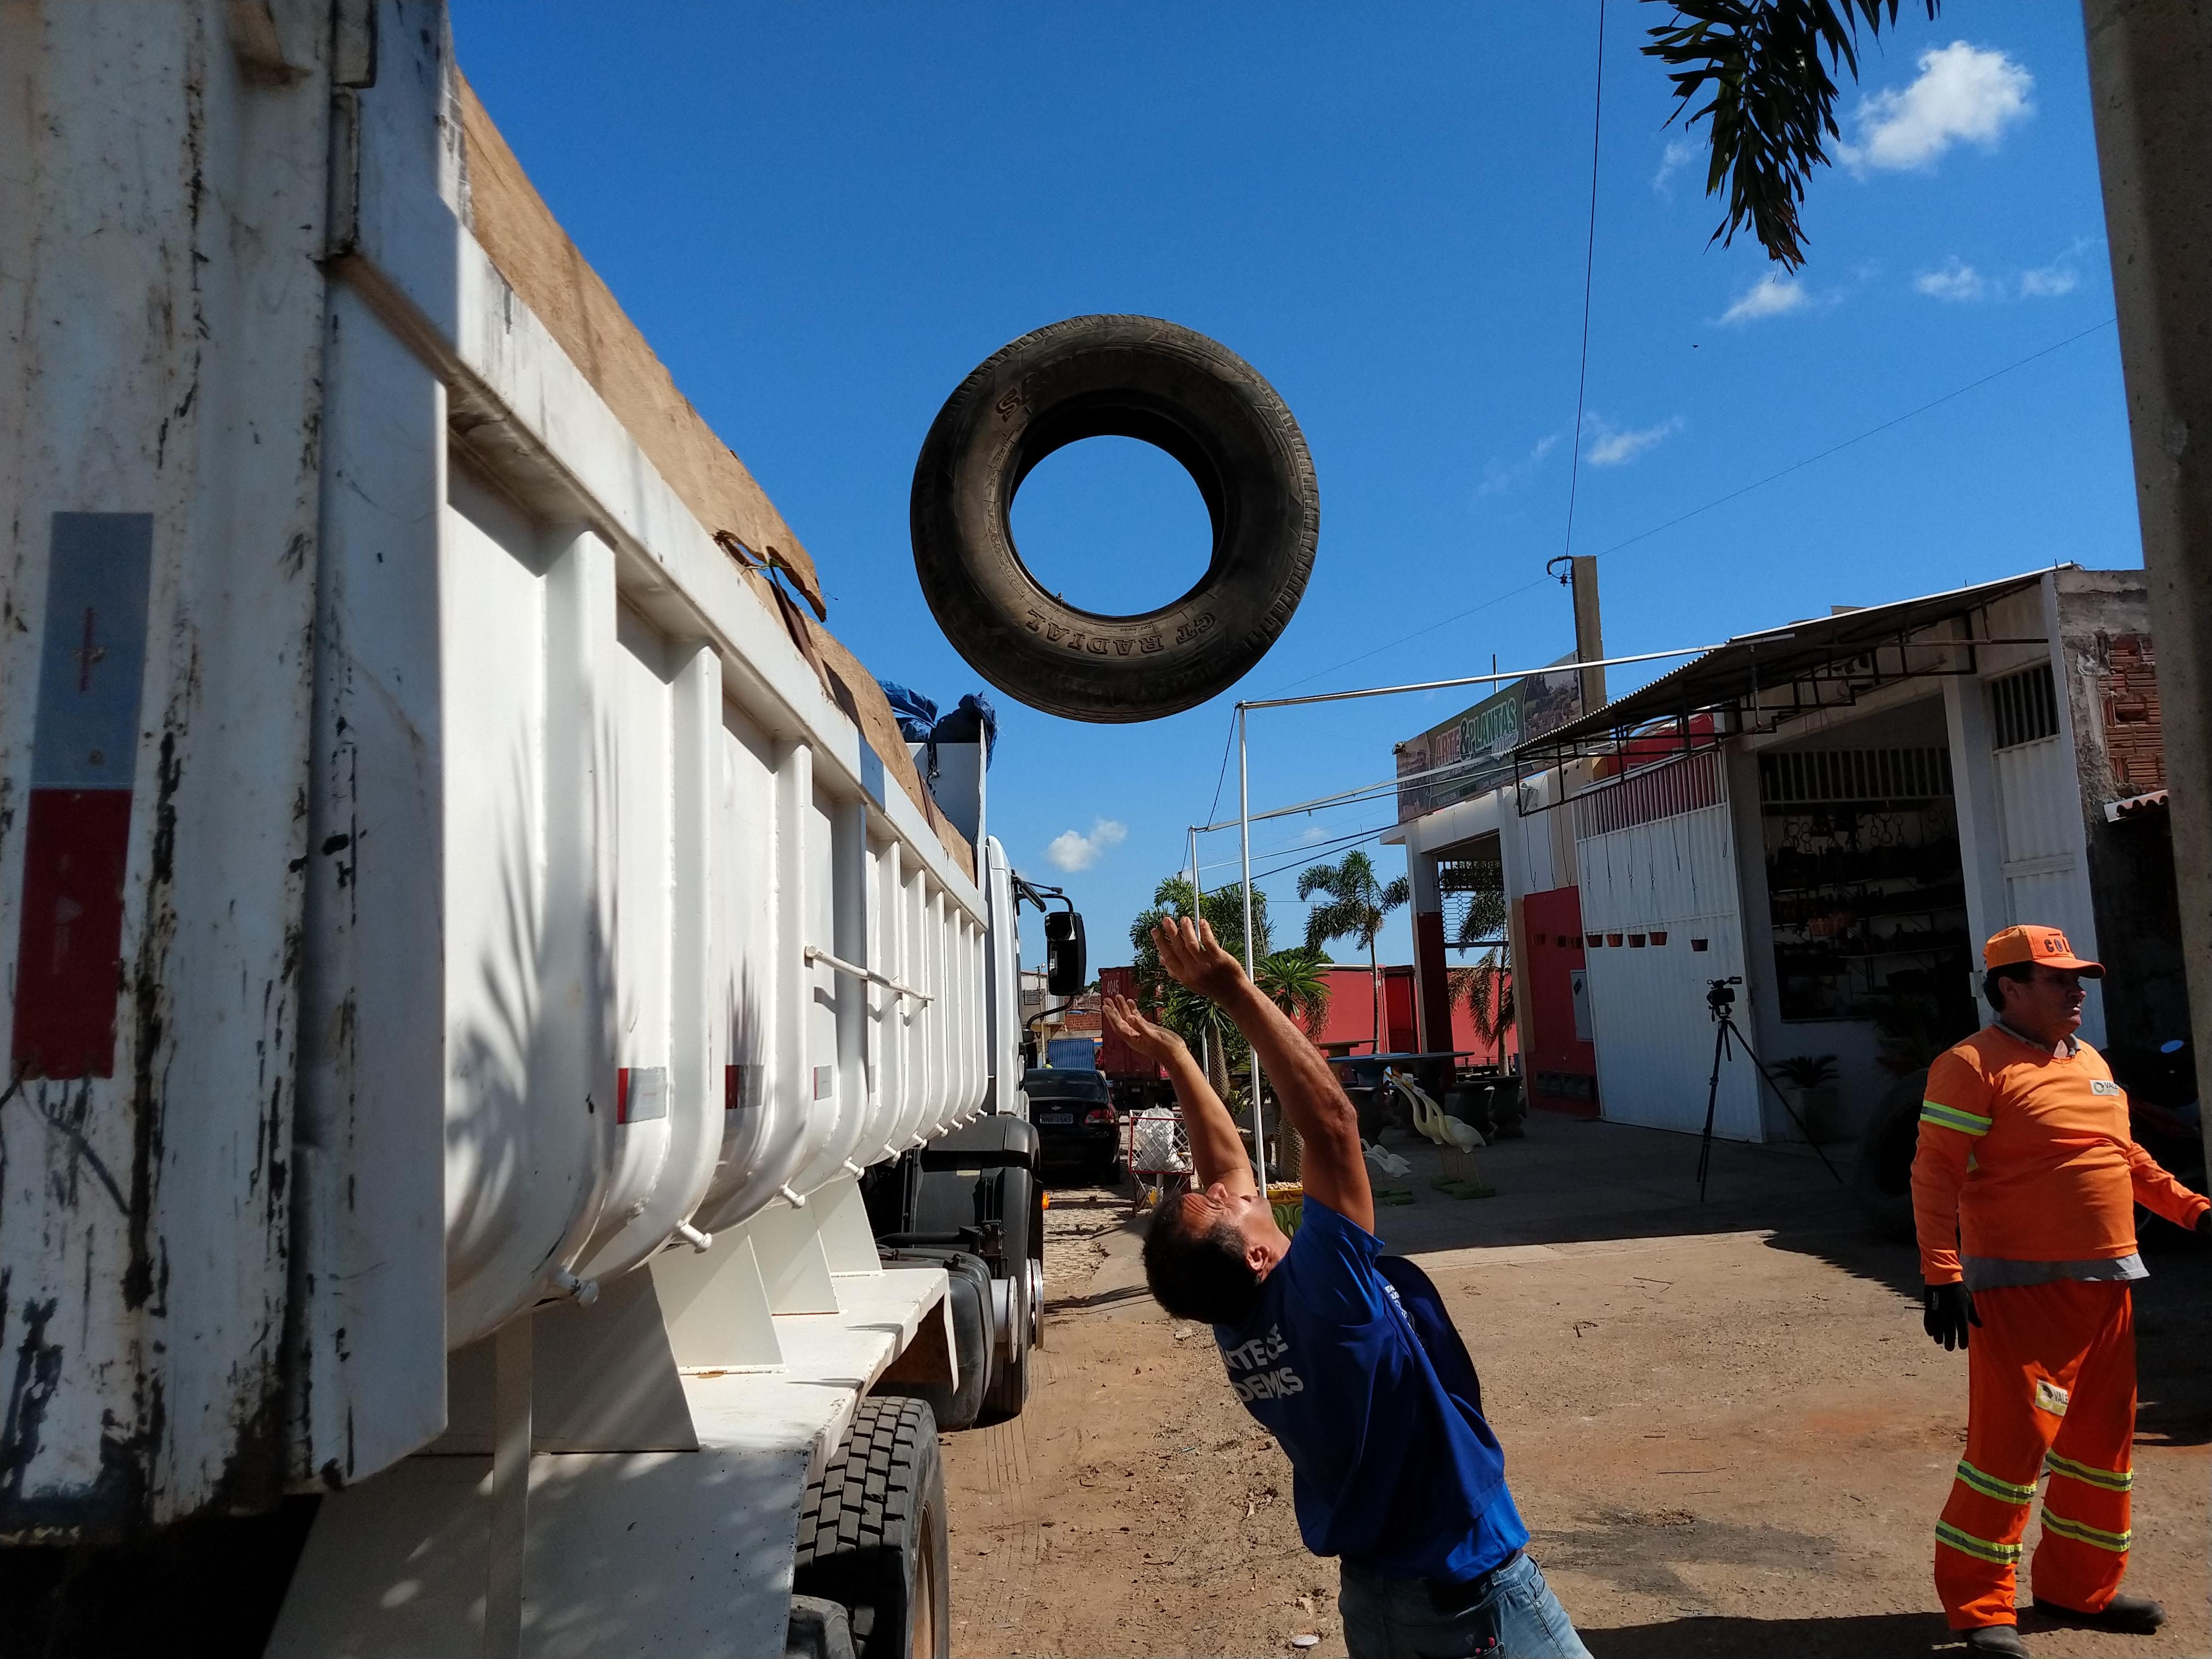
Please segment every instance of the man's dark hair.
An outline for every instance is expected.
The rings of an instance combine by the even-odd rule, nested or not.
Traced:
[[[1160,1306],[1172,1316],[1214,1324],[1241,1325],[1257,1300],[1261,1279],[1244,1256],[1243,1236],[1225,1219],[1206,1231],[1194,1230],[1185,1218],[1181,1198],[1164,1199],[1153,1212],[1142,1249],[1147,1285]]]
[[[2004,994],[1998,988],[2001,981],[2032,982],[2034,965],[2027,962],[2003,964],[1988,970],[1983,980],[1983,996],[2001,1018],[2004,1012]]]

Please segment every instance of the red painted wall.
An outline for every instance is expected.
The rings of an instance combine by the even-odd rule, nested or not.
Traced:
[[[1522,984],[1529,1014],[1530,1049],[1526,1066],[1529,1102],[1536,1107],[1589,1117],[1598,1115],[1595,1046],[1576,1036],[1571,975],[1584,964],[1578,890],[1570,887],[1528,895],[1522,902],[1525,960]]]
[[[1321,1046],[1346,1042],[1356,1044],[1355,1052],[1370,1052],[1369,1041],[1373,1033],[1371,981],[1367,968],[1342,965],[1325,969],[1332,988],[1329,1009],[1321,1031],[1313,1035]],[[1411,964],[1383,966],[1385,1038],[1382,1052],[1419,1052],[1414,1013],[1414,974]],[[1471,1054],[1471,1063],[1496,1062],[1498,1046],[1487,1043],[1474,1031],[1471,1012],[1462,1002],[1453,1004],[1451,1048]],[[1505,1033],[1504,1053],[1514,1052],[1510,1030]]]

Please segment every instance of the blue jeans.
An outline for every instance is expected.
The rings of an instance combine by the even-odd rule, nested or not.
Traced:
[[[1346,1562],[1340,1567],[1340,1608],[1351,1659],[1591,1659],[1533,1559],[1522,1553],[1468,1587],[1376,1573]]]

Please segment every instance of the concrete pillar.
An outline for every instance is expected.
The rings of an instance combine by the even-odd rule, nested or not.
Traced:
[[[2009,904],[2003,874],[2004,845],[2001,795],[1997,786],[1987,688],[1984,680],[1953,676],[1943,678],[1942,686],[1968,920],[1968,933],[1978,965],[1981,943],[2009,923]],[[1979,975],[1976,971],[1971,994],[1979,1001]]]
[[[2212,0],[2084,0],[2088,71],[2131,433],[2145,564],[2151,592],[2181,922],[2201,1093],[2212,1099]]]
[[[1419,1043],[1423,1051],[1440,1051],[1452,1048],[1449,975],[1449,965],[1435,859],[1409,841],[1407,848],[1415,977],[1415,1008]]]

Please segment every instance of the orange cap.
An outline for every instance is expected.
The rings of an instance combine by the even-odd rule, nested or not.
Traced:
[[[2075,971],[2092,978],[2102,978],[2106,970],[2101,963],[2076,957],[2063,931],[2049,927],[2027,925],[2008,927],[1990,938],[1984,945],[1984,958],[1985,969],[2014,963],[2038,963],[2057,969]]]

